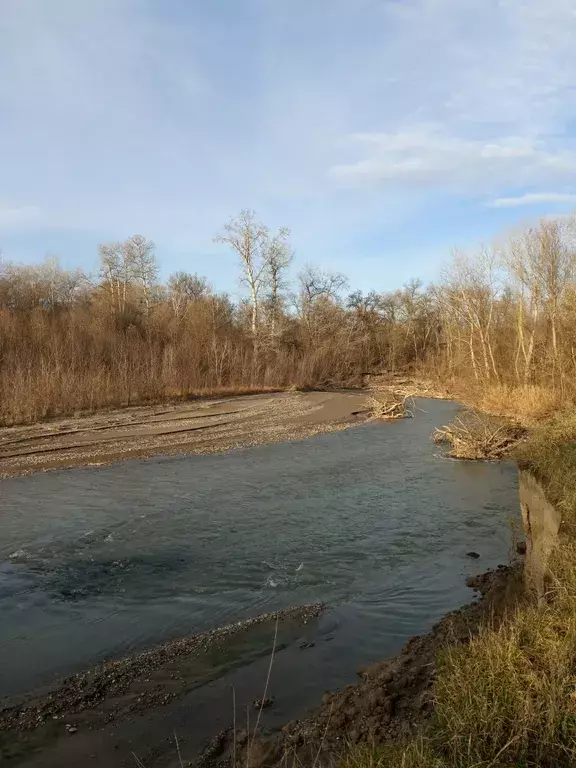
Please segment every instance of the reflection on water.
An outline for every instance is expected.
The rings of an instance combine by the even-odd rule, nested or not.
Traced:
[[[507,560],[510,518],[516,518],[516,480],[513,466],[484,463],[468,464],[442,459],[429,437],[433,427],[450,420],[458,409],[453,403],[425,400],[413,420],[372,424],[303,441],[245,449],[225,454],[134,461],[100,469],[75,469],[0,482],[0,673],[4,693],[20,691],[101,660],[178,635],[199,632],[233,620],[291,604],[322,600],[338,606],[339,639],[349,643],[354,660],[370,660],[394,651],[405,637],[425,630],[445,612],[470,599],[463,582],[464,576]],[[481,553],[480,561],[470,562],[464,554],[471,549]]]

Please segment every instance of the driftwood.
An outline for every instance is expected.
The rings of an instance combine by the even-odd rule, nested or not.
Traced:
[[[370,389],[369,403],[372,413],[372,417],[378,419],[391,419],[410,418],[414,416],[413,412],[412,401],[413,397],[412,393],[387,387],[377,388]]]
[[[453,423],[434,430],[432,438],[435,443],[449,445],[448,455],[454,458],[474,460],[481,459],[498,460],[507,455],[525,437],[526,431],[521,425],[481,415],[473,411],[467,411],[462,416],[455,419]]]

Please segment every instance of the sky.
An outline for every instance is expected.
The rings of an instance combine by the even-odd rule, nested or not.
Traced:
[[[416,276],[432,281],[453,246],[472,248],[523,221],[576,209],[576,7],[574,0],[73,0],[0,0],[0,250],[6,260],[33,262],[55,253],[64,266],[96,270],[98,244],[140,233],[155,241],[163,277],[178,269],[200,273],[221,290],[238,291],[236,261],[214,238],[228,218],[243,208],[254,209],[271,228],[290,227],[296,270],[307,262],[347,274],[354,288],[389,290]]]

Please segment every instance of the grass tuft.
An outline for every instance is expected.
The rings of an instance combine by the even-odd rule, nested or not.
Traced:
[[[447,768],[447,764],[444,759],[436,754],[426,739],[421,738],[405,745],[395,745],[374,747],[365,745],[351,747],[339,762],[339,768]]]
[[[542,608],[531,604],[517,609],[513,616],[495,629],[485,628],[465,646],[448,649],[440,656],[435,691],[435,740],[441,744],[452,765],[479,765],[567,766],[576,764],[576,549],[570,544],[556,551],[551,563],[553,585],[548,603]]]

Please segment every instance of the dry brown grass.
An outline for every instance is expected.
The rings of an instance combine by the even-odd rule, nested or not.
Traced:
[[[576,548],[567,545],[558,551],[552,563],[554,586],[544,609],[532,604],[521,608],[497,629],[486,628],[467,645],[446,651],[441,660],[435,688],[435,738],[453,765],[571,766],[576,764]]]
[[[428,741],[424,739],[417,739],[405,745],[398,745],[375,747],[367,746],[353,746],[348,749],[343,757],[337,763],[339,768],[447,768],[447,763],[439,755],[435,753]]]
[[[208,398],[213,399],[223,397],[230,397],[272,393],[286,391],[285,387],[263,386],[224,386],[220,387],[212,387],[189,389],[180,389],[168,387],[165,392],[165,397],[169,399],[182,400],[191,400]]]
[[[537,425],[531,432],[529,441],[516,452],[517,457],[527,463],[532,471],[545,483],[548,497],[561,509],[565,523],[570,523],[573,529],[576,524],[576,409],[572,408],[556,413],[553,418],[542,424]]]
[[[551,560],[552,587],[544,608],[526,602],[496,628],[486,626],[468,642],[443,651],[439,660],[434,692],[435,714],[429,729],[411,743],[388,748],[350,747],[339,764],[345,768],[562,768],[576,766],[576,546],[566,543]]]
[[[513,386],[500,384],[491,384],[479,390],[473,391],[473,403],[480,411],[516,420],[525,425],[531,425],[537,422],[550,417],[564,405],[564,399],[559,393],[546,386],[536,385]],[[469,401],[470,395],[470,390],[465,400]]]

